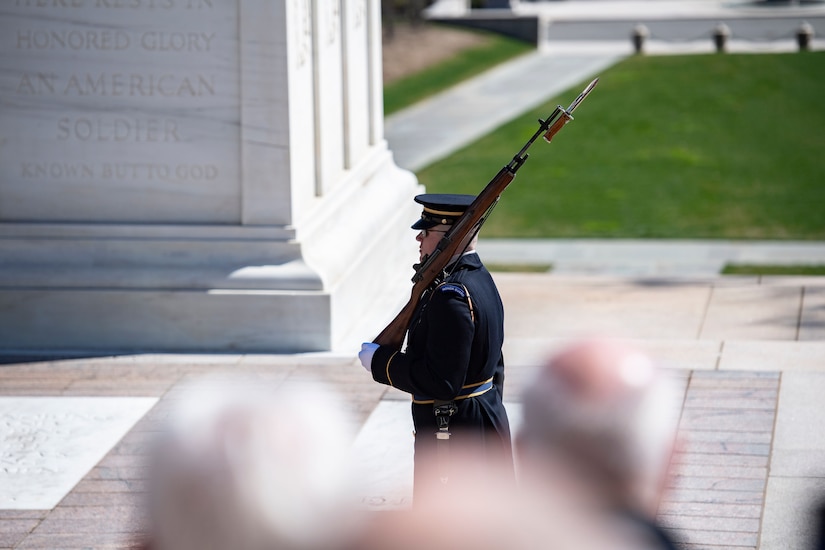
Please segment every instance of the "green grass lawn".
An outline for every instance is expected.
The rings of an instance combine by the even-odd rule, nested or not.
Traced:
[[[732,238],[737,239],[825,239],[825,52],[747,55],[635,56],[603,72],[597,87],[575,113],[575,120],[566,126],[549,145],[540,140],[531,147],[530,157],[506,191],[484,230],[484,237]],[[556,104],[569,105],[584,83],[541,107],[513,121],[448,158],[418,172],[418,176],[429,192],[478,193],[503,165],[507,163],[539,126],[535,119],[549,116]]]
[[[727,275],[791,275],[814,276],[825,276],[825,265],[766,265],[744,264],[727,264],[723,269],[721,273]]]
[[[486,43],[478,47],[468,49],[447,60],[419,72],[386,85],[383,90],[385,115],[388,115],[471,77],[491,68],[495,65],[535,49],[531,44],[492,33],[468,30],[467,32],[475,32],[488,37]]]

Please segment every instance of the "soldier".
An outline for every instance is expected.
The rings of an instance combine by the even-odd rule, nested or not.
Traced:
[[[508,418],[502,401],[504,376],[503,349],[503,306],[495,283],[475,251],[477,237],[473,237],[465,249],[452,258],[442,278],[425,291],[407,329],[407,347],[402,350],[365,342],[358,358],[375,380],[412,394],[412,414],[415,432],[414,498],[433,483],[442,483],[461,474],[460,464],[450,465],[446,451],[457,446],[472,446],[480,459],[498,468],[502,465],[512,473],[512,453]],[[420,261],[424,262],[435,249],[442,237],[461,216],[474,199],[471,195],[441,194],[426,194],[415,197],[415,201],[423,205],[422,217],[411,226],[418,232]]]

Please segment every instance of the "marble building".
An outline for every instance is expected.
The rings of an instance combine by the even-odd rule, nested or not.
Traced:
[[[408,225],[419,213],[411,198],[421,189],[413,174],[396,167],[383,135],[380,1],[374,0],[17,0],[0,5],[0,349],[19,351],[133,352],[137,351],[282,352],[352,349],[378,333],[409,297],[411,267],[418,255]]]

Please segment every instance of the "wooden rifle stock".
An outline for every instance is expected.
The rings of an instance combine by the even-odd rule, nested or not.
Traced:
[[[541,134],[549,142],[562,127],[573,118],[571,114],[599,81],[596,77],[566,110],[559,105],[547,120],[539,120],[540,127],[522,148],[513,158],[509,164],[503,167],[474,200],[462,215],[443,236],[433,253],[421,264],[417,266],[415,274],[412,279],[413,285],[410,299],[399,313],[373,341],[377,344],[400,349],[403,344],[407,329],[418,304],[425,290],[443,275],[444,271],[454,256],[462,251],[484,223],[505,189],[515,177],[517,171],[529,156],[525,153]]]

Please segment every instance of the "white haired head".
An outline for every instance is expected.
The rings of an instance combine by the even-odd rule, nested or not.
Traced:
[[[594,338],[575,343],[565,348],[542,367],[523,395],[523,424],[518,436],[518,448],[528,468],[539,469],[551,463],[575,474],[587,486],[599,491],[602,502],[655,512],[667,474],[676,434],[678,403],[669,379],[661,374],[647,355],[625,342],[607,338]]]
[[[192,550],[205,548],[251,550],[269,548],[296,549],[335,548],[334,542],[343,540],[353,525],[349,457],[352,424],[338,396],[317,382],[283,386],[276,389],[235,383],[229,378],[205,381],[185,390],[154,453],[150,473],[150,513],[153,529],[152,549]]]

